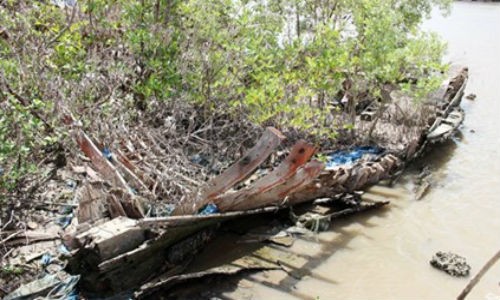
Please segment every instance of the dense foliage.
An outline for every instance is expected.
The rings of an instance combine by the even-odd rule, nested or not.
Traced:
[[[59,118],[67,107],[86,124],[102,115],[135,120],[154,111],[157,103],[172,101],[187,102],[202,109],[206,119],[218,109],[261,124],[267,123],[306,130],[321,137],[334,137],[338,129],[355,128],[354,119],[339,118],[339,102],[344,96],[348,101],[346,110],[352,114],[360,94],[365,93],[381,98],[386,84],[405,85],[409,78],[419,78],[417,88],[411,90],[419,97],[424,96],[439,83],[443,45],[435,36],[421,32],[418,26],[436,4],[446,10],[451,0],[255,0],[144,0],[24,1],[2,0],[0,4],[0,187],[13,188],[22,175],[31,170],[44,154],[64,138],[64,128]],[[113,107],[124,107],[127,115],[113,116]],[[71,7],[63,3],[77,3]]]

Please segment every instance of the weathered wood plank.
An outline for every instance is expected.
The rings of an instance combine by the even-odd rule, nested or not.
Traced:
[[[114,257],[118,255],[134,249],[146,240],[145,230],[137,226],[137,221],[124,217],[118,217],[90,229],[78,235],[74,238],[79,246],[98,255],[98,260],[103,261]]]
[[[78,223],[90,222],[91,223],[104,217],[106,212],[105,203],[106,196],[103,191],[99,189],[94,187],[91,183],[87,182],[77,191],[79,196],[78,211]]]
[[[140,218],[145,217],[141,207],[137,205],[137,203],[134,199],[135,195],[131,192],[131,188],[110,161],[106,159],[98,148],[86,134],[82,131],[80,131],[77,137],[77,141],[81,149],[85,154],[85,155],[91,159],[92,163],[100,174],[103,175],[104,179],[108,180],[116,187],[124,191],[122,197],[120,197],[120,201],[127,215],[132,218]]]
[[[193,215],[173,216],[167,217],[145,218],[138,221],[138,226],[145,228],[158,227],[167,228],[187,226],[191,226],[196,223],[202,221],[213,220],[218,221],[223,221],[237,217],[239,217],[257,214],[277,212],[279,208],[275,207],[266,207],[257,209],[242,211],[231,212],[210,214],[211,215]]]
[[[255,146],[238,161],[226,170],[219,176],[215,177],[208,185],[208,187],[204,194],[206,199],[210,199],[226,191],[233,186],[247,177],[261,164],[268,158],[285,137],[276,128],[268,127]]]
[[[250,186],[235,192],[224,194],[214,199],[213,202],[218,206],[225,206],[242,202],[253,195],[266,192],[274,187],[283,183],[295,174],[298,168],[305,164],[312,156],[315,152],[315,148],[304,140],[300,140],[295,144],[287,158],[276,168],[272,172],[258,180]]]
[[[137,180],[141,186],[142,186],[147,190],[151,189],[154,186],[155,182],[152,178],[143,172],[132,162],[126,157],[120,149],[116,149],[116,157],[119,162],[126,168],[127,168],[130,173],[137,178]]]
[[[87,157],[89,157],[92,163],[100,174],[103,175],[104,179],[109,181],[117,187],[122,188],[126,190],[130,190],[130,188],[122,176],[118,172],[114,166],[103,156],[101,152],[98,148],[87,135],[87,134],[82,131],[80,131],[77,137],[77,142],[84,153]]]
[[[273,205],[282,206],[283,202],[287,196],[305,187],[313,181],[320,173],[324,168],[324,164],[318,161],[311,161],[301,168],[299,168],[295,174],[283,183],[273,187],[262,193],[253,194],[239,202],[235,203],[222,202],[218,204],[219,211],[235,211],[253,209],[261,207]]]
[[[255,146],[251,149],[238,161],[232,165],[221,174],[210,181],[207,186],[202,192],[202,200],[195,203],[188,203],[177,208],[173,213],[174,215],[187,214],[191,214],[195,213],[214,198],[223,193],[252,174],[273,152],[285,137],[280,131],[272,127],[267,127],[265,131]]]

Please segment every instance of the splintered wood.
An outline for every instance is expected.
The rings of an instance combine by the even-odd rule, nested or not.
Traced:
[[[202,191],[202,200],[194,203],[189,202],[176,208],[173,213],[174,215],[189,214],[197,213],[203,206],[211,202],[214,198],[223,193],[252,174],[275,150],[285,138],[281,132],[274,128],[268,127],[255,146],[251,149],[238,161],[232,165],[221,174],[210,181],[204,191]]]
[[[93,222],[101,217],[101,221],[110,216],[111,220],[78,231],[71,239],[73,248],[78,249],[69,267],[77,273],[87,270],[81,284],[87,289],[101,292],[107,290],[120,291],[147,280],[155,272],[167,267],[169,274],[174,275],[182,272],[182,263],[207,242],[212,228],[224,221],[249,215],[275,212],[281,208],[330,195],[335,191],[347,192],[385,177],[398,166],[398,159],[388,155],[374,161],[326,172],[324,163],[311,159],[315,152],[315,147],[303,140],[297,141],[283,161],[265,175],[237,190],[235,188],[254,173],[270,156],[285,138],[277,129],[268,127],[254,146],[244,156],[199,190],[200,199],[187,194],[187,202],[178,204],[172,215],[165,217],[144,217],[140,195],[133,193],[128,183],[142,190],[153,191],[158,183],[137,167],[120,150],[113,150],[113,159],[108,160],[87,135],[80,133],[78,141],[82,150],[90,159],[93,166],[104,180],[113,184],[104,197],[89,184],[81,192],[88,197],[80,202],[79,221]],[[206,214],[198,214],[208,204],[213,204],[217,210]],[[130,270],[134,270],[136,277],[122,276]],[[106,204],[107,216],[103,214],[102,204]],[[173,253],[166,262],[166,252]],[[108,283],[103,287],[102,282]]]
[[[102,152],[83,131],[80,131],[77,137],[77,141],[81,149],[90,160],[99,173],[115,187],[122,191],[119,200],[107,197],[112,200],[109,204],[116,216],[117,215],[122,215],[122,211],[126,213],[126,215],[132,218],[140,218],[144,217],[144,214],[141,203],[133,193],[131,188],[112,163],[103,156]],[[122,208],[117,207],[119,201],[122,206]]]
[[[315,151],[313,146],[300,139],[295,145],[285,160],[276,168],[272,172],[258,180],[250,186],[235,192],[222,195],[213,200],[221,211],[253,209],[264,205],[277,204],[271,202],[278,202],[284,199],[275,190],[285,191],[287,184],[284,183],[288,180],[296,182],[298,177],[303,181],[315,179],[309,176],[296,176],[297,170],[307,162],[311,158]],[[273,195],[277,199],[269,200],[269,195]],[[259,199],[255,199],[257,195],[263,195]],[[294,175],[296,180],[291,179]],[[279,185],[282,188],[276,189]],[[313,176],[315,174],[308,174]]]
[[[276,128],[268,127],[259,141],[250,151],[237,162],[230,167],[219,176],[215,177],[208,185],[208,187],[204,194],[206,199],[211,199],[220,194],[226,191],[233,186],[246,178],[254,171],[270,156],[285,137]]]

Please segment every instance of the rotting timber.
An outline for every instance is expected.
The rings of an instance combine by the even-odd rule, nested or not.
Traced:
[[[424,109],[431,112],[424,122],[429,126],[423,126],[380,119],[374,131],[375,135],[383,136],[390,132],[397,132],[401,135],[396,139],[380,140],[379,146],[383,151],[357,160],[352,163],[332,166],[312,158],[316,151],[315,147],[304,140],[298,140],[288,152],[287,156],[273,168],[261,166],[271,156],[286,137],[275,128],[268,127],[254,146],[235,163],[201,187],[196,194],[188,195],[167,217],[147,217],[146,204],[147,200],[130,187],[140,189],[145,193],[154,193],[157,183],[149,176],[147,171],[137,166],[133,147],[124,142],[121,148],[113,149],[113,160],[105,156],[103,146],[80,129],[77,134],[77,141],[82,151],[89,160],[91,168],[85,171],[89,176],[104,180],[113,186],[107,194],[99,193],[88,184],[83,191],[78,210],[78,224],[72,224],[66,231],[63,242],[73,251],[68,268],[71,274],[81,274],[80,285],[85,291],[103,294],[116,294],[125,290],[136,289],[145,284],[135,296],[140,298],[153,292],[164,284],[170,284],[179,278],[195,278],[204,274],[182,274],[191,257],[215,235],[215,228],[225,221],[258,214],[274,213],[281,209],[321,198],[338,199],[337,195],[354,192],[381,181],[394,178],[412,160],[423,153],[429,143],[439,142],[450,137],[458,128],[464,118],[464,113],[459,106],[467,80],[467,70],[464,69],[424,103]],[[389,202],[343,201],[342,209],[334,210],[330,209],[326,215],[329,219],[383,206]],[[404,110],[407,115],[413,111],[403,107],[410,102],[403,97],[395,102],[397,107],[387,107],[384,113],[396,115],[391,109]],[[365,125],[373,122],[365,117],[374,110],[370,107],[358,116],[358,123]],[[159,276],[154,284],[149,284],[155,276]],[[210,207],[216,207],[216,211],[206,211]]]

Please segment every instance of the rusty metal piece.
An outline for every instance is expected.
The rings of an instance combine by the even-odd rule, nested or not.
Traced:
[[[256,181],[255,183],[248,187],[233,193],[224,194],[212,200],[217,206],[221,203],[240,203],[252,195],[265,192],[278,185],[283,183],[291,177],[297,172],[297,169],[303,165],[311,158],[315,151],[315,147],[300,139],[294,146],[285,160],[276,168],[272,172]]]
[[[287,204],[285,200],[291,194],[299,191],[310,184],[315,179],[316,179],[324,168],[324,164],[318,161],[311,161],[304,166],[298,169],[295,174],[282,183],[271,188],[264,192],[252,194],[238,202],[221,202],[217,204],[220,211],[234,211],[251,209],[273,205],[277,205],[279,206]]]

